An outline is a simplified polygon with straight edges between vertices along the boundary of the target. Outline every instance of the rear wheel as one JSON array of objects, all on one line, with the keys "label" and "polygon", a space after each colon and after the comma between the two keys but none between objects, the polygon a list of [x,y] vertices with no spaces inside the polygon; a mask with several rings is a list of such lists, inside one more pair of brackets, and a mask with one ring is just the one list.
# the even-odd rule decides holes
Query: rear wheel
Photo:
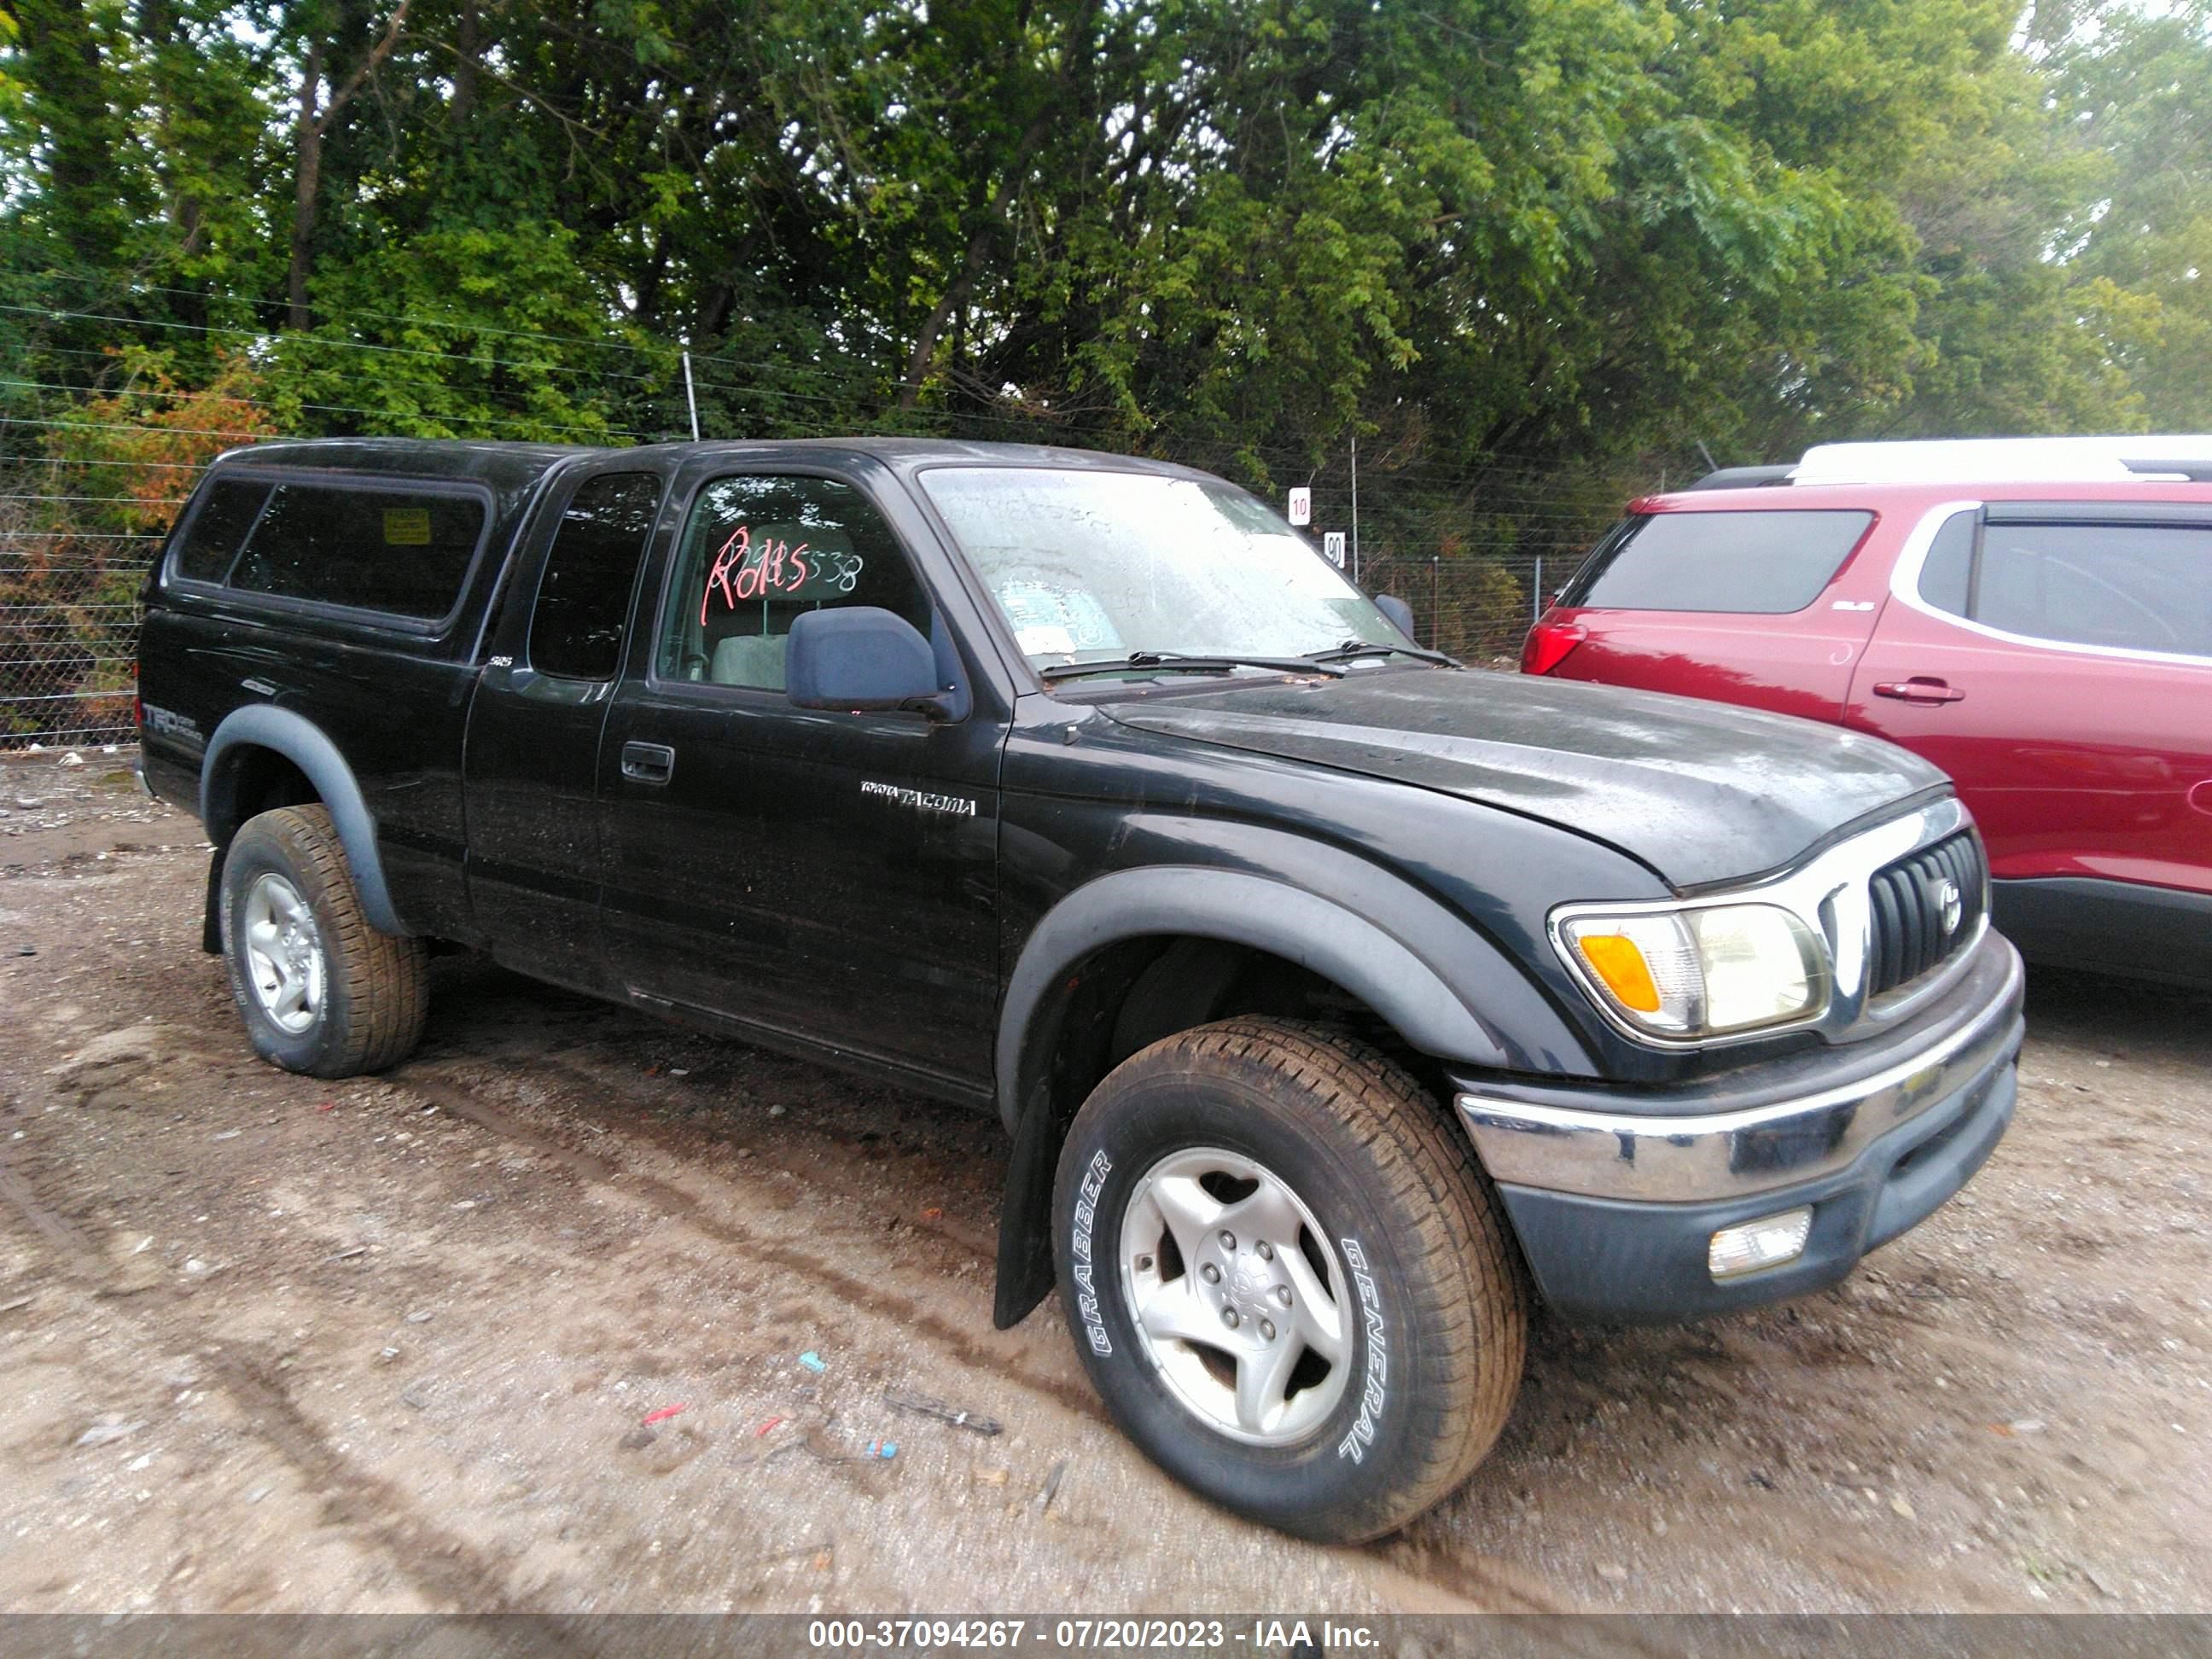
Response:
[{"label": "rear wheel", "polygon": [[260,813],[240,830],[226,853],[222,880],[221,923],[224,957],[235,1001],[254,1046],[264,1057],[289,1070],[331,1079],[378,1070],[403,1060],[419,1042],[428,1012],[428,954],[422,940],[385,934],[370,927],[327,808],[316,804]]},{"label": "rear wheel", "polygon": [[1301,1535],[1333,1541],[1370,1539],[1402,1526],[1461,1484],[1496,1440],[1516,1394],[1525,1346],[1527,1291],[1498,1212],[1468,1146],[1412,1076],[1376,1051],[1337,1034],[1285,1022],[1239,1018],[1170,1037],[1132,1057],[1099,1085],[1073,1123],[1056,1176],[1054,1236],[1059,1279],[1082,1359],[1118,1423],[1164,1468],[1215,1502]]}]

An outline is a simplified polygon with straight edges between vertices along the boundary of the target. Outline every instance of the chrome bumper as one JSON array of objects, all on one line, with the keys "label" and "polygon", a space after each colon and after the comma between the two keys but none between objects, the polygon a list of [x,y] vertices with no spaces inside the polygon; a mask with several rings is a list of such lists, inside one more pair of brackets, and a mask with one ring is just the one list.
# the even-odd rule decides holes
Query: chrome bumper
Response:
[{"label": "chrome bumper", "polygon": [[2014,1056],[2024,979],[2020,958],[2008,944],[1996,941],[2007,957],[2002,988],[1972,1021],[1894,1065],[1850,1085],[1729,1113],[1693,1116],[1637,1115],[1540,1105],[1465,1090],[1455,1099],[1486,1171],[1498,1183],[1593,1197],[1659,1203],[1724,1200],[1810,1181],[1846,1169],[1875,1140],[1954,1097]]}]

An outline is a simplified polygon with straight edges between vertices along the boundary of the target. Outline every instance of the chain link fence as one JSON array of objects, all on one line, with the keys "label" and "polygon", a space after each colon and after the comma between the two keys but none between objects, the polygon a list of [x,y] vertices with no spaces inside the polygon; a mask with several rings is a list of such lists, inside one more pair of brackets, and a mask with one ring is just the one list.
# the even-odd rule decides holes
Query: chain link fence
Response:
[{"label": "chain link fence", "polygon": [[0,472],[0,747],[115,742],[134,737],[132,700],[141,581],[161,543],[161,532],[95,529],[67,521],[70,512],[113,502],[56,487],[52,468],[33,463]]},{"label": "chain link fence", "polygon": [[1315,535],[1345,532],[1347,570],[1367,592],[1403,599],[1415,616],[1417,641],[1479,665],[1498,665],[1516,659],[1525,632],[1631,497],[1663,486],[1664,473],[1558,469],[1492,457],[1457,473],[1368,468],[1358,477],[1356,509],[1350,463],[1317,473],[1313,487]]},{"label": "chain link fence", "polygon": [[[0,749],[101,744],[131,739],[139,592],[171,522],[210,458],[229,446],[276,436],[283,412],[246,394],[88,390],[14,378],[0,368]],[[1510,662],[1533,618],[1630,495],[1665,478],[1559,471],[1513,458],[1492,458],[1450,471],[1371,462],[1357,477],[1350,457],[1314,470],[1277,466],[1275,505],[1285,487],[1304,484],[1313,495],[1312,539],[1343,533],[1348,568],[1369,592],[1397,594],[1413,608],[1419,641],[1480,664]],[[608,406],[635,395],[633,360],[609,371]],[[494,416],[456,437],[512,438],[516,422]],[[611,428],[613,442],[647,441],[678,434]],[[374,374],[377,346],[362,346],[359,376]],[[329,429],[375,436],[375,424],[355,420]],[[787,412],[772,428],[776,435],[801,435]],[[338,396],[332,407],[372,401]]]}]

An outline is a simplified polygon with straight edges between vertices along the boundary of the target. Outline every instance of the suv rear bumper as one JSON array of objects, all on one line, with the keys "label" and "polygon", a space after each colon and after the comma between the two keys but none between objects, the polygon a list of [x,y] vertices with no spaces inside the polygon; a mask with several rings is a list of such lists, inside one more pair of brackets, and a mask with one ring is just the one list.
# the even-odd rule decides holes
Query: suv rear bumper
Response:
[{"label": "suv rear bumper", "polygon": [[[1634,1322],[1679,1319],[1801,1295],[1844,1278],[1864,1254],[1917,1224],[1959,1189],[1986,1160],[2012,1118],[2024,980],[2017,951],[1992,933],[1939,1014],[1854,1060],[1850,1080],[1809,1087],[1836,1066],[1800,1057],[1734,1075],[1701,1100],[1623,1091],[1504,1089],[1468,1079],[1456,1103],[1501,1197],[1541,1293],[1569,1316]],[[1804,1250],[1783,1266],[1718,1281],[1708,1270],[1708,1244],[1716,1230],[1805,1206],[1813,1212]]]}]

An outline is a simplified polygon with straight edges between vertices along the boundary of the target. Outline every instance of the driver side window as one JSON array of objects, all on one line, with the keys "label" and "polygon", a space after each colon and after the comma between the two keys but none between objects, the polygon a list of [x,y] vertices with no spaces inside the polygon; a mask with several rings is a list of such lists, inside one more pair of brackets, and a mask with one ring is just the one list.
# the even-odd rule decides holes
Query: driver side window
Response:
[{"label": "driver side window", "polygon": [[890,528],[857,489],[836,480],[797,476],[740,475],[710,481],[695,499],[677,555],[675,574],[661,623],[656,668],[660,679],[781,691],[786,686],[785,659],[791,624],[809,610],[870,605],[891,611],[928,634],[929,605]]}]

